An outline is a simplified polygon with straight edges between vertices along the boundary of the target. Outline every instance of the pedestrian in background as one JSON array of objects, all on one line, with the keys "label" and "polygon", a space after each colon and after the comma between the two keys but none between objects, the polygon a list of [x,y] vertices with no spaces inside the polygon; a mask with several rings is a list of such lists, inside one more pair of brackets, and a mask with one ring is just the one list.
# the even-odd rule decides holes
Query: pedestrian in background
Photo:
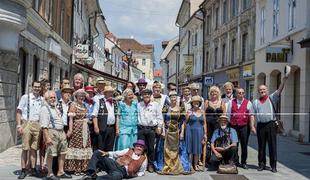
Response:
[{"label": "pedestrian in background", "polygon": [[68,79],[62,79],[61,82],[60,89],[56,91],[57,101],[59,101],[62,97],[62,91],[63,87],[65,87],[66,85],[66,87],[70,86],[70,80]]},{"label": "pedestrian in background", "polygon": [[138,103],[139,102],[143,101],[142,91],[145,89],[148,83],[144,80],[146,79],[139,79],[137,83],[136,83],[139,90],[139,91],[134,94],[137,96]]}]

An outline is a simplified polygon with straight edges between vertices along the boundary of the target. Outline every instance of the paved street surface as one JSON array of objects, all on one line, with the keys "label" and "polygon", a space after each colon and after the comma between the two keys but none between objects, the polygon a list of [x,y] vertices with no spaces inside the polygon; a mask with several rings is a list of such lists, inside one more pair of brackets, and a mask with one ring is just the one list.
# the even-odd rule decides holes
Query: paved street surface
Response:
[{"label": "paved street surface", "polygon": [[[273,180],[277,179],[282,180],[294,179],[297,180],[310,179],[310,144],[303,144],[297,143],[294,139],[281,137],[278,138],[278,173],[275,174],[269,171],[257,172],[257,144],[256,137],[252,135],[250,142],[248,163],[250,168],[249,170],[244,170],[239,167],[239,175],[244,175],[247,179],[269,180]],[[15,175],[19,169],[20,165],[20,146],[15,146],[1,153],[0,154],[0,173],[1,179],[6,180],[17,179],[17,175]],[[135,178],[138,180],[142,179],[153,180],[194,180],[199,180],[214,179],[211,177],[217,173],[214,171],[209,171],[207,172],[202,172],[187,176],[164,176],[158,175],[154,173],[153,174],[147,173],[145,177]],[[237,179],[233,174],[228,177],[221,176],[219,179],[224,180],[224,179],[233,180]],[[73,179],[78,179],[82,177],[73,177]],[[38,179],[28,177],[25,179]]]}]

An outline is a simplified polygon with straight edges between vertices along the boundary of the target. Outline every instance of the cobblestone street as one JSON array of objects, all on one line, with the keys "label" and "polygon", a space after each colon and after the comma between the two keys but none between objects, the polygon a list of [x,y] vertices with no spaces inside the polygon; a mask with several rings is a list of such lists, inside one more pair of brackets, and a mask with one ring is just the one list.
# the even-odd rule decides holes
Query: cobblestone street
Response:
[{"label": "cobblestone street", "polygon": [[[281,180],[292,179],[301,180],[310,178],[310,160],[309,155],[304,155],[310,152],[310,144],[299,144],[295,142],[291,139],[286,137],[278,137],[278,160],[279,158],[278,167],[278,173],[275,174],[269,171],[257,172],[257,151],[255,150],[256,146],[256,137],[252,135],[249,150],[249,159],[248,157],[249,170],[245,170],[238,167],[239,175],[244,175],[247,179],[262,180],[273,180],[277,179]],[[19,169],[21,146],[15,146],[1,153],[0,154],[0,171],[1,179],[9,180],[13,179],[17,179],[17,174]],[[210,171],[206,172],[201,172],[188,176],[161,176],[154,173],[153,174],[147,173],[145,177],[135,178],[138,180],[140,179],[157,180],[160,178],[162,180],[168,180],[172,179],[181,180],[193,180],[212,179],[212,175],[216,175],[216,171]],[[222,175],[220,179],[227,179],[231,180],[234,179],[235,175],[231,175],[226,178]],[[72,179],[79,179],[82,177],[76,177],[76,176]],[[38,179],[28,177],[25,179]]]}]

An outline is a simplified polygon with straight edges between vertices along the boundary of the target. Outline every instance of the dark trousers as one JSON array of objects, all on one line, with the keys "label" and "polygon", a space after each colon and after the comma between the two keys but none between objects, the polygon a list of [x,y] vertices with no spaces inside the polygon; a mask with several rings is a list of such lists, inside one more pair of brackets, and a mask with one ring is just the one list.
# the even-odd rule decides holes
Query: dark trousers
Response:
[{"label": "dark trousers", "polygon": [[207,125],[208,132],[207,133],[208,142],[211,142],[211,140],[213,133],[219,126],[217,122],[213,123],[215,122],[208,122]]},{"label": "dark trousers", "polygon": [[99,151],[95,151],[92,156],[92,157],[89,162],[88,167],[88,173],[92,174],[96,172],[97,168],[106,172],[107,172],[107,175],[101,176],[96,179],[113,180],[120,180],[127,176],[127,174],[126,169],[122,166],[119,165],[115,160],[108,157],[107,156],[103,157]]},{"label": "dark trousers", "polygon": [[218,160],[214,153],[212,154],[211,159],[210,161],[217,166],[220,164],[218,163],[224,164],[228,164],[232,162],[234,162],[235,157],[237,153],[237,147],[232,147],[222,152],[220,152],[223,158],[220,160]]},{"label": "dark trousers", "polygon": [[[248,125],[240,126],[237,125],[235,126],[232,125],[230,126],[236,130],[239,142],[237,144],[237,152],[238,152],[239,147],[239,143],[240,141],[241,149],[241,164],[246,164],[246,163],[248,152],[247,150],[249,137],[250,133],[250,130]],[[239,158],[238,153],[237,153],[236,154],[234,163],[235,161],[235,163],[239,162]]]},{"label": "dark trousers", "polygon": [[259,166],[265,166],[266,164],[266,143],[268,142],[269,151],[270,165],[272,168],[276,168],[277,158],[277,142],[276,125],[274,121],[271,121],[267,123],[257,123],[257,129],[258,149],[258,156]]},{"label": "dark trousers", "polygon": [[97,143],[98,145],[97,139],[97,135],[95,134],[93,124],[89,124],[89,128],[90,136],[91,143],[93,150],[94,151],[98,149],[97,147],[98,147]]},{"label": "dark trousers", "polygon": [[94,141],[95,147],[93,147],[93,150],[95,150],[99,149],[105,151],[113,151],[115,139],[116,133],[115,126],[108,126],[105,131],[100,131],[99,135],[95,136]]},{"label": "dark trousers", "polygon": [[147,149],[148,163],[149,165],[153,165],[153,163],[155,159],[155,151],[154,147],[155,139],[155,127],[138,126],[138,139],[141,139],[145,141]]}]

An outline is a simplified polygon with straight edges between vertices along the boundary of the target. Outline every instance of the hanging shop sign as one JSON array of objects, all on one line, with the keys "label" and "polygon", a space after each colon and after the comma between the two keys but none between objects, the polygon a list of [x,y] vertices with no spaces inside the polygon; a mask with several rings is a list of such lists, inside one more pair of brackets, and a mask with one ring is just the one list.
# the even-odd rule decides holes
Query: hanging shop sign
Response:
[{"label": "hanging shop sign", "polygon": [[77,44],[75,50],[75,57],[78,59],[88,59],[89,55],[88,49],[89,51],[89,45],[85,44]]},{"label": "hanging shop sign", "polygon": [[253,68],[252,64],[250,65],[243,66],[243,78],[248,78],[253,76]]},{"label": "hanging shop sign", "polygon": [[193,73],[193,55],[184,54],[184,56],[183,54],[185,64],[184,67],[184,74],[188,75],[192,75]]},{"label": "hanging shop sign", "polygon": [[269,47],[267,48],[266,49],[266,62],[275,62],[286,63],[288,58],[288,54],[290,51],[290,49],[289,48],[277,47]]}]

